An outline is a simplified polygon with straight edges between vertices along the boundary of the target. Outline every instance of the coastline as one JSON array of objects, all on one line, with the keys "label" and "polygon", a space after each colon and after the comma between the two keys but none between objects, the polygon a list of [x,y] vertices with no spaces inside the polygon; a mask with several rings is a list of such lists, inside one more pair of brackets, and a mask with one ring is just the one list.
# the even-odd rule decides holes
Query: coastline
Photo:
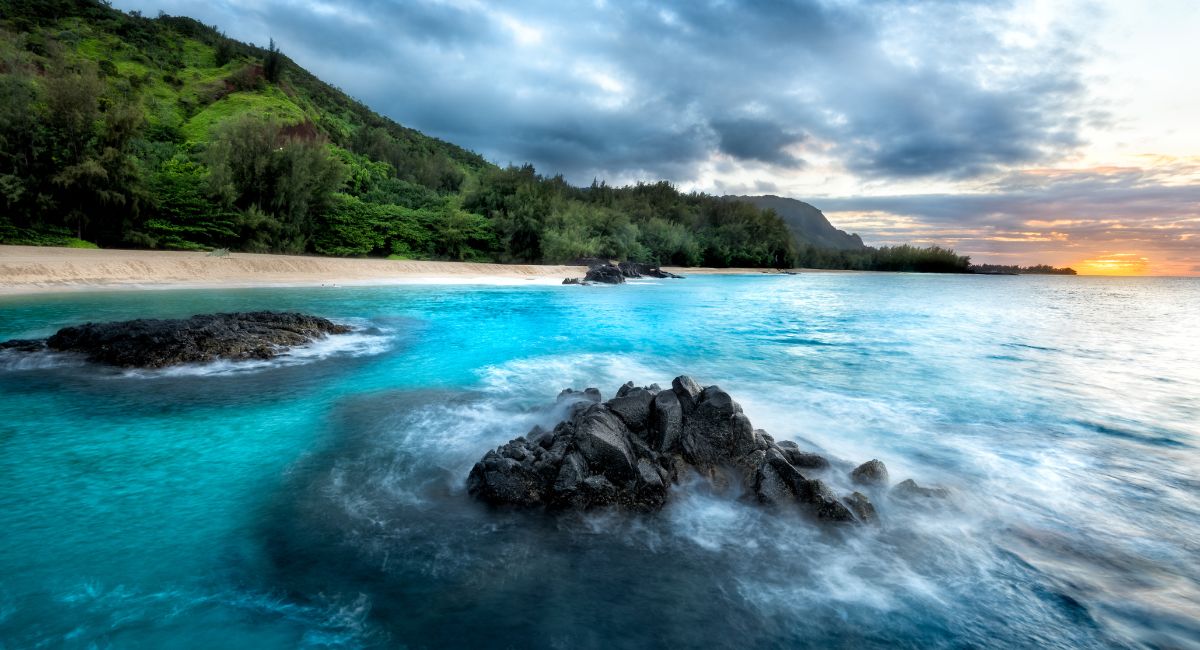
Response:
[{"label": "coastline", "polygon": [[[158,289],[394,285],[416,284],[483,285],[559,284],[567,277],[583,277],[587,269],[582,266],[340,258],[246,253],[233,253],[221,258],[202,252],[96,249],[0,245],[0,296],[100,290]],[[681,275],[763,274],[763,268],[697,268],[663,267]]]}]

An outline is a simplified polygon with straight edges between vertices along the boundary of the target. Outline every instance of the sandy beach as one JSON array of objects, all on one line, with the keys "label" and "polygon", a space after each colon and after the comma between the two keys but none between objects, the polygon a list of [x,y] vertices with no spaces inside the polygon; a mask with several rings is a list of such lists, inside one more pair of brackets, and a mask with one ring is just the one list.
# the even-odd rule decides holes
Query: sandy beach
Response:
[{"label": "sandy beach", "polygon": [[[557,265],[519,265],[461,262],[404,261],[235,253],[220,257],[201,252],[190,252],[14,246],[0,246],[0,294],[21,294],[94,289],[184,288],[398,284],[559,284],[565,277],[583,277],[586,267]],[[667,268],[682,275],[700,274],[761,273],[759,269]]]}]

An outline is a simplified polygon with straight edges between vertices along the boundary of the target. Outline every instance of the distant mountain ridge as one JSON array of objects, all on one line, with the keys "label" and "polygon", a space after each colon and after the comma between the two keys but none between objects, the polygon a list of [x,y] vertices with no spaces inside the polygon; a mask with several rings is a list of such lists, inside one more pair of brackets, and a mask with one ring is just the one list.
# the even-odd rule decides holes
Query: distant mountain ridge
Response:
[{"label": "distant mountain ridge", "polygon": [[849,234],[833,226],[819,209],[805,202],[790,198],[772,195],[760,196],[731,196],[726,198],[748,202],[761,209],[773,209],[787,226],[799,246],[810,245],[838,250],[861,251],[867,248],[858,234]]}]

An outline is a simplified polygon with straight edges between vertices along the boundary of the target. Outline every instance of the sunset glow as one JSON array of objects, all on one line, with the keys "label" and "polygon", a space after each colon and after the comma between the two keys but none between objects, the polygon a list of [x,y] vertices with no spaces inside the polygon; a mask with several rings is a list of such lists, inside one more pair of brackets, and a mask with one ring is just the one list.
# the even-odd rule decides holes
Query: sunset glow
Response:
[{"label": "sunset glow", "polygon": [[1100,275],[1127,276],[1146,275],[1151,267],[1150,259],[1133,253],[1113,253],[1081,261],[1074,267],[1082,275]]}]

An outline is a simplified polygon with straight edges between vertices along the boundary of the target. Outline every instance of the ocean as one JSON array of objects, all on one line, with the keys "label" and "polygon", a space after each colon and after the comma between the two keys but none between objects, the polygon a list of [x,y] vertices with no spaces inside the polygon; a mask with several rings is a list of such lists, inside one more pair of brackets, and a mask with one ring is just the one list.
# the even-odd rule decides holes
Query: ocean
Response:
[{"label": "ocean", "polygon": [[[0,357],[0,648],[410,648],[894,647],[1200,648],[1200,279],[808,273],[637,281],[625,286],[397,286],[88,292],[0,298],[0,340],[43,336],[78,322],[268,309],[314,313],[358,328],[270,362],[213,364],[158,371],[118,371],[48,354]],[[880,526],[829,527],[750,503],[736,485],[721,491],[699,481],[676,487],[666,509],[653,515],[598,512],[563,515],[489,510],[465,494],[466,473],[487,450],[564,416],[554,397],[564,387],[598,387],[608,399],[623,382],[667,384],[681,373],[728,390],[757,428],[852,465],[878,457],[895,483],[906,478],[951,490],[945,502],[918,506],[875,495]],[[843,471],[824,478],[842,492],[850,488]]]}]

